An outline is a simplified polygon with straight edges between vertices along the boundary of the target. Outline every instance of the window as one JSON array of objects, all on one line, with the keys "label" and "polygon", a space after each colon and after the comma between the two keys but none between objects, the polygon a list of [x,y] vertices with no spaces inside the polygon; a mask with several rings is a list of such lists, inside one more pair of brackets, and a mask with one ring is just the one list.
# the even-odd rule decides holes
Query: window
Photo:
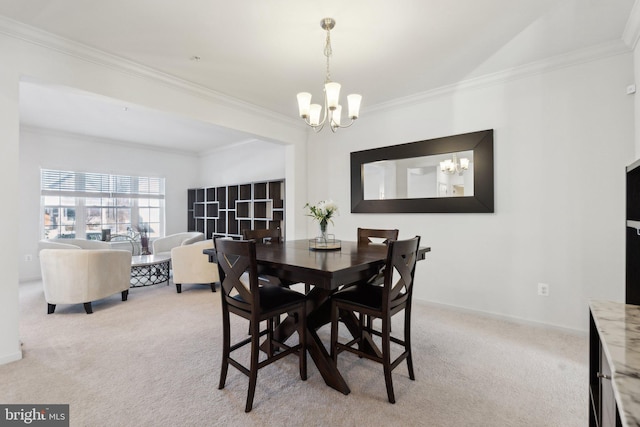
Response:
[{"label": "window", "polygon": [[143,230],[147,231],[148,237],[159,237],[164,235],[164,178],[126,176],[41,169],[41,180],[42,230],[44,238],[83,238],[95,240],[101,239],[103,229],[109,229],[112,235],[125,235]]}]

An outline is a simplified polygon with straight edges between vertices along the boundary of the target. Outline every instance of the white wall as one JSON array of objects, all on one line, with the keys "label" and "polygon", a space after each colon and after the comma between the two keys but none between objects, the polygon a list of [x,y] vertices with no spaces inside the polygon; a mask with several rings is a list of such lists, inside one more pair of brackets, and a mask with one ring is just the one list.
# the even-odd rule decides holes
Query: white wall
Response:
[{"label": "white wall", "polygon": [[[400,228],[400,238],[422,235],[422,245],[432,247],[432,252],[418,265],[415,298],[579,330],[587,330],[587,304],[590,297],[624,301],[624,253],[625,165],[634,161],[633,98],[625,94],[626,86],[633,81],[633,59],[630,53],[491,85],[457,90],[408,106],[363,115],[352,128],[333,134],[327,132],[311,136],[308,147],[309,167],[308,176],[310,202],[332,197],[342,209],[333,229],[338,238],[354,239],[356,227]],[[495,214],[350,214],[349,152],[475,131],[494,128]],[[537,282],[550,284],[550,297],[537,296]],[[308,232],[312,234],[315,226],[309,222]]]},{"label": "white wall", "polygon": [[238,184],[266,180],[285,178],[285,162],[286,146],[279,144],[257,140],[252,140],[241,144],[226,148],[214,150],[199,158],[199,186],[218,186]]},{"label": "white wall", "polygon": [[306,224],[298,215],[306,197],[306,141],[286,145],[257,140],[253,140],[245,143],[226,148],[213,151],[201,157],[199,167],[200,174],[199,186],[214,186],[246,183],[266,180],[285,179],[285,236],[290,240],[306,237]]},{"label": "white wall", "polygon": [[[74,135],[29,129],[22,129],[20,137],[20,256],[19,280],[23,281],[41,277],[37,255],[37,241],[41,239],[39,226],[40,198],[40,168],[129,175],[162,177],[166,178],[165,193],[165,235],[187,230],[187,204],[186,189],[196,185],[198,178],[198,160],[196,156],[155,150],[120,142],[100,140]],[[32,262],[24,261],[27,254],[33,255]]]},{"label": "white wall", "polygon": [[[0,199],[3,205],[0,216],[0,233],[8,244],[0,245],[0,270],[2,274],[0,285],[0,364],[8,363],[21,358],[21,354],[18,330],[19,299],[18,294],[18,255],[15,250],[19,240],[17,224],[21,213],[16,208],[19,204],[19,189],[17,185],[10,185],[18,182],[19,122],[19,111],[18,104],[19,96],[18,83],[20,74],[14,63],[3,57],[3,64],[0,68],[0,179],[5,185],[0,186]],[[0,37],[0,53],[4,46],[3,41]]]}]

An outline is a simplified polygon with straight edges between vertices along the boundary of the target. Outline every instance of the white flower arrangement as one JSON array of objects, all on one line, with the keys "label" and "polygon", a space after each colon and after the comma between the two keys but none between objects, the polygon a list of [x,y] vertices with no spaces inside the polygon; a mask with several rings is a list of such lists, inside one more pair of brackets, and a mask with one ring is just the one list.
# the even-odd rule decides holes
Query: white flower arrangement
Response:
[{"label": "white flower arrangement", "polygon": [[313,218],[319,222],[321,229],[326,230],[327,223],[330,221],[333,225],[333,217],[338,214],[338,206],[331,200],[320,201],[315,205],[310,205],[308,202],[304,207],[308,209],[309,213],[306,215]]}]

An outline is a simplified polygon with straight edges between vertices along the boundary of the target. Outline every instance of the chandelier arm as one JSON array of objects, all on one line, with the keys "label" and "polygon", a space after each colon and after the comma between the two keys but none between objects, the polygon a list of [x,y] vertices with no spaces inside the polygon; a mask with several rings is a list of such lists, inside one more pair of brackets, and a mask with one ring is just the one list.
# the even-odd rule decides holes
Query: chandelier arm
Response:
[{"label": "chandelier arm", "polygon": [[355,120],[356,119],[349,119],[352,120],[348,123],[350,124],[344,125],[342,124],[338,125],[333,121],[330,122],[332,130],[336,129],[336,130],[340,128],[346,128],[350,127],[354,124]]},{"label": "chandelier arm", "polygon": [[323,128],[326,121],[326,116],[325,119],[324,119],[316,125],[311,124],[309,120],[309,118],[305,118],[302,120],[306,123],[305,124],[311,127],[317,132],[319,132]]},{"label": "chandelier arm", "polygon": [[327,102],[326,97],[326,93],[325,95],[324,104],[324,108],[323,117],[321,121],[315,126],[314,125],[314,130],[319,127],[319,130],[321,130],[326,122],[327,122],[328,114]]}]

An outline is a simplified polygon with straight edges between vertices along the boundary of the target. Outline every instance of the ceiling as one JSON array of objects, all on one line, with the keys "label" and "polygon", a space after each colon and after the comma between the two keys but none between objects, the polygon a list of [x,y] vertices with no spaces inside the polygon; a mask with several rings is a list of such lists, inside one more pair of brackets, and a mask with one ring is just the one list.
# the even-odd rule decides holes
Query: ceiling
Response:
[{"label": "ceiling", "polygon": [[[621,39],[635,0],[401,0],[327,0],[320,2],[297,0],[241,1],[199,0],[164,1],[150,0],[1,0],[0,15],[143,65],[191,83],[287,117],[297,118],[296,92],[310,91],[316,99],[320,96],[325,72],[324,42],[325,34],[320,25],[321,18],[332,17],[338,22],[331,34],[333,50],[331,77],[342,84],[343,95],[354,92],[363,94],[362,114],[374,106],[465,80]],[[170,146],[179,137],[186,151],[200,152],[221,145],[245,140],[251,136],[181,117],[175,117],[74,90],[26,82],[21,91],[21,118],[23,124],[140,143]]]}]

